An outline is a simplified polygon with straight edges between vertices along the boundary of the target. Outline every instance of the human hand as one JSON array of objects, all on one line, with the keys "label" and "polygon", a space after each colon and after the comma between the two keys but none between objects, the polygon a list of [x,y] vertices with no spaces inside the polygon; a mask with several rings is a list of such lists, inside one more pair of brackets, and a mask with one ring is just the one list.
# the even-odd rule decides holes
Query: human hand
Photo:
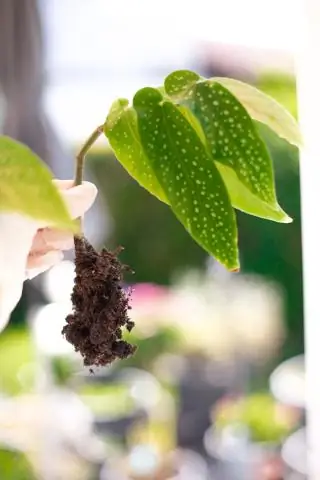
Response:
[{"label": "human hand", "polygon": [[[41,222],[29,218],[21,214],[5,212],[0,214],[0,330],[4,328],[10,316],[11,312],[19,300],[22,290],[24,280],[33,278],[62,260],[64,251],[73,247],[73,234],[48,227]],[[80,217],[92,206],[97,194],[97,189],[92,183],[86,182],[79,186],[73,187],[73,180],[54,180],[55,185],[59,188],[72,218]]]},{"label": "human hand", "polygon": [[[73,237],[71,233],[47,227],[45,228],[39,228],[34,236],[31,248],[27,258],[26,269],[26,278],[31,279],[60,262],[63,258],[63,251],[73,248]],[[54,180],[55,185],[59,188],[72,218],[77,218],[82,216],[92,206],[97,194],[97,189],[92,183],[84,182],[80,185],[75,187],[72,180]]]}]

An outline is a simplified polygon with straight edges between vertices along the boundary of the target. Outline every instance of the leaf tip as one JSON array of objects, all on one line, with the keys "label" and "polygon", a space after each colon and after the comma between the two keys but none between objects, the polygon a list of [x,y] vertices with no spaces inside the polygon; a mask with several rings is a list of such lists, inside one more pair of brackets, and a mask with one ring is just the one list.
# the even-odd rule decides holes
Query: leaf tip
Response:
[{"label": "leaf tip", "polygon": [[293,222],[293,220],[278,204],[278,207],[276,211],[278,215],[278,218],[273,220],[280,222],[278,223],[288,224]]},{"label": "leaf tip", "polygon": [[145,87],[141,89],[134,95],[133,101],[133,105],[136,110],[141,110],[145,109],[148,105],[153,104],[159,104],[163,99],[163,97],[159,89],[154,88],[150,87]]},{"label": "leaf tip", "polygon": [[238,273],[240,270],[240,266],[233,268],[229,270],[231,273]]},{"label": "leaf tip", "polygon": [[292,218],[286,214],[282,221],[282,223],[288,224],[293,222],[293,218]]},{"label": "leaf tip", "polygon": [[128,99],[124,98],[120,98],[116,100],[112,103],[112,104],[104,125],[104,133],[108,138],[108,133],[116,124],[121,116],[122,112],[129,106],[129,102]]},{"label": "leaf tip", "polygon": [[234,252],[235,254],[233,260],[231,259],[228,260],[230,261],[226,261],[222,262],[223,266],[230,272],[232,273],[236,273],[240,271],[240,267],[239,252],[238,247],[236,247],[236,251]]},{"label": "leaf tip", "polygon": [[198,74],[192,71],[188,70],[178,70],[173,72],[167,76],[164,82],[164,87],[166,92],[169,96],[174,97],[182,95],[188,91],[200,78]]}]

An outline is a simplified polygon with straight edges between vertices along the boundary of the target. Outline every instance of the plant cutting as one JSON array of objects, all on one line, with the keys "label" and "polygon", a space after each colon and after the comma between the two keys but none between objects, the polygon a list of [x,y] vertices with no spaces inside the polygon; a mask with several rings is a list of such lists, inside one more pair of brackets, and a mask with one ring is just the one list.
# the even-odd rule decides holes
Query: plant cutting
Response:
[{"label": "plant cutting", "polygon": [[[274,100],[251,86],[228,78],[203,78],[190,70],[174,71],[165,78],[163,86],[157,88],[145,87],[136,92],[131,103],[126,99],[118,99],[112,105],[105,122],[94,130],[76,157],[75,186],[82,183],[85,156],[100,135],[104,134],[120,163],[140,185],[167,205],[196,242],[230,271],[239,271],[238,237],[235,210],[280,223],[288,223],[292,220],[277,203],[272,161],[257,127],[258,122],[265,124],[279,136],[297,147],[301,144],[299,129],[293,117]],[[129,268],[122,265],[118,257],[121,249],[111,252],[105,249],[98,253],[82,235],[80,222],[72,222],[63,202],[51,182],[51,175],[41,161],[27,148],[5,136],[0,141],[0,209],[5,212],[15,212],[63,229],[72,229],[74,233],[76,278],[72,295],[73,311],[67,318],[63,334],[83,356],[85,365],[107,365],[117,358],[127,358],[136,348],[122,339],[122,328],[131,330],[134,326],[128,315],[130,295],[122,288],[123,272]]]}]

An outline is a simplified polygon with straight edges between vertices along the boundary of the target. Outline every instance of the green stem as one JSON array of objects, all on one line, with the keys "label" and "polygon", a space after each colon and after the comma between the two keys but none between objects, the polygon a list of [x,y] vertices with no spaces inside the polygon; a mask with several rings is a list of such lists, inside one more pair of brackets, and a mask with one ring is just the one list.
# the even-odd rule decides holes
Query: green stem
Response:
[{"label": "green stem", "polygon": [[84,165],[85,161],[85,157],[89,150],[103,132],[104,128],[104,124],[97,127],[86,141],[76,156],[76,166],[75,177],[74,186],[81,185],[83,179]]},{"label": "green stem", "polygon": [[[102,133],[104,129],[104,125],[100,125],[95,129],[86,141],[76,156],[76,165],[74,185],[77,186],[82,184],[83,178],[85,158],[87,153]],[[81,218],[77,219],[80,229],[79,227],[80,232],[82,231]],[[81,236],[81,233],[78,235]]]}]

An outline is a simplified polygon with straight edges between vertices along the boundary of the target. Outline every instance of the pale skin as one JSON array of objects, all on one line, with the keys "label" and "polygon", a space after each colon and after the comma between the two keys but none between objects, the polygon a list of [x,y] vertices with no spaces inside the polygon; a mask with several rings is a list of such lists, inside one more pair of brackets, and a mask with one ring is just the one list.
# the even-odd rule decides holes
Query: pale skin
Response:
[{"label": "pale skin", "polygon": [[[73,237],[70,233],[50,228],[40,228],[37,232],[33,240],[32,246],[26,261],[26,278],[30,279],[52,267],[63,259],[63,252],[73,248]],[[84,182],[78,186],[74,186],[73,180],[54,180],[55,184],[60,190],[72,217],[75,218],[83,216],[86,211],[88,211],[94,202],[97,194],[97,188],[91,182]]]}]

